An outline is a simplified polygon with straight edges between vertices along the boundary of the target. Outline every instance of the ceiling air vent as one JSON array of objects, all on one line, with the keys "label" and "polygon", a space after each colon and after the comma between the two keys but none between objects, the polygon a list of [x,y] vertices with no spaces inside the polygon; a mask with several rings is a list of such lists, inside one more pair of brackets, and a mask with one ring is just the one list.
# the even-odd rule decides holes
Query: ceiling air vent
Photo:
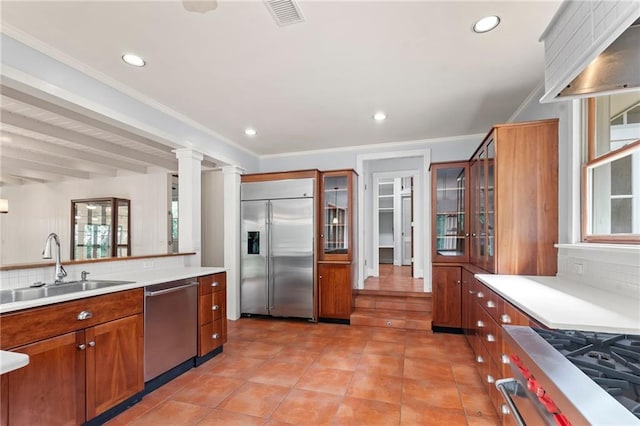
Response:
[{"label": "ceiling air vent", "polygon": [[276,22],[280,26],[284,26],[304,21],[304,18],[298,5],[292,0],[264,0],[267,7],[273,16]]}]

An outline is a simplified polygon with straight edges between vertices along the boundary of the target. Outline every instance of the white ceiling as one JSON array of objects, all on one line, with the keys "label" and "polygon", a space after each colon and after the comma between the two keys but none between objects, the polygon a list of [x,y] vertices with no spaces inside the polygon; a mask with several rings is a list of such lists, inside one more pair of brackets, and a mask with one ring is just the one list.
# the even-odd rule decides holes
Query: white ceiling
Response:
[{"label": "white ceiling", "polygon": [[[279,28],[262,1],[220,1],[216,10],[203,14],[186,12],[179,1],[107,2],[83,1],[1,1],[3,32],[25,35],[23,41],[37,39],[39,48],[70,63],[79,63],[110,80],[130,88],[129,94],[162,104],[259,155],[483,133],[494,123],[505,122],[543,78],[543,45],[537,41],[559,5],[559,1],[438,2],[428,1],[299,1],[306,22]],[[475,35],[470,29],[475,20],[489,14],[498,14],[503,22],[494,32]],[[143,55],[148,65],[138,70],[123,63],[119,57],[128,50]],[[385,110],[389,119],[379,124],[370,119],[376,110]],[[243,135],[247,125],[257,129],[258,135],[252,138]]]}]

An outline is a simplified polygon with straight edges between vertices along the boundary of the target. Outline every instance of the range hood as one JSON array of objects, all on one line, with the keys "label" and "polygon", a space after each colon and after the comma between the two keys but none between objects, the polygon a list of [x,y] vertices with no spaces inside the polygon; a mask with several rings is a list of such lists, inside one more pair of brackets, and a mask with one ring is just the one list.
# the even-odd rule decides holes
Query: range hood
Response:
[{"label": "range hood", "polygon": [[640,19],[638,19],[592,62],[568,85],[558,94],[557,98],[572,96],[572,97],[598,93],[611,92],[629,89],[640,88]]}]

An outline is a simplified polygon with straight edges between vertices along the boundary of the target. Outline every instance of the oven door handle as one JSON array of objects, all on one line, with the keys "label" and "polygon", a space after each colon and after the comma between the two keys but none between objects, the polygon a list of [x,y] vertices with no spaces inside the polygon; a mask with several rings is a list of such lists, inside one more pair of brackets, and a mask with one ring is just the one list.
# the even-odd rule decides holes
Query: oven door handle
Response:
[{"label": "oven door handle", "polygon": [[506,403],[518,426],[526,426],[526,424],[518,411],[515,404],[509,395],[516,393],[517,388],[519,385],[516,379],[512,378],[506,378],[502,379],[496,380],[495,385],[502,395]]}]

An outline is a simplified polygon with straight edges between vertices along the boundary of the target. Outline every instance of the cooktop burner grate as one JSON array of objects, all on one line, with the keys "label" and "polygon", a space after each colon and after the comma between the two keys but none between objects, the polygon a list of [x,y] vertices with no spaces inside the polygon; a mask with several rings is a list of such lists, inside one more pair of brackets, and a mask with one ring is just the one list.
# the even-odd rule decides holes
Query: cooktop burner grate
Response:
[{"label": "cooktop burner grate", "polygon": [[630,335],[575,331],[571,330],[553,330],[533,329],[544,339],[573,363],[584,373],[615,398],[624,406],[640,419],[640,336]]}]

